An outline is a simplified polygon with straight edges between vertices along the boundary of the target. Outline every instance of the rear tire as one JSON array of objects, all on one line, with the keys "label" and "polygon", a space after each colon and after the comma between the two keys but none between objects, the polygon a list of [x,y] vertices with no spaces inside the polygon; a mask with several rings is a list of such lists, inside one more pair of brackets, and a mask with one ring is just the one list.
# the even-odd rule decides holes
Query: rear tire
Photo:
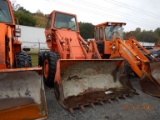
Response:
[{"label": "rear tire", "polygon": [[16,56],[16,67],[19,68],[32,67],[32,64],[30,54],[26,52],[19,52],[21,53],[17,53]]},{"label": "rear tire", "polygon": [[45,52],[44,56],[43,67],[43,75],[44,83],[49,87],[54,87],[54,80],[56,72],[56,69],[57,61],[59,57],[57,53],[55,52],[50,52],[52,51],[48,52]]}]

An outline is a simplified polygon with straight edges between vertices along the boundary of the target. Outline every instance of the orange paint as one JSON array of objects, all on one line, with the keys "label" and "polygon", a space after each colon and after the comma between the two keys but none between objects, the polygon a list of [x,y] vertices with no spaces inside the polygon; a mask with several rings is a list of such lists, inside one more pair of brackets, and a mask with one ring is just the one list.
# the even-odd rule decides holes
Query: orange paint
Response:
[{"label": "orange paint", "polygon": [[[0,120],[13,120],[32,119],[47,119],[47,112],[46,107],[44,90],[43,85],[41,79],[41,74],[42,68],[38,67],[22,68],[17,68],[16,54],[20,52],[21,52],[21,42],[17,39],[16,32],[17,32],[15,20],[11,5],[10,0],[1,0],[0,3],[1,4],[5,7],[2,9],[10,12],[4,12],[4,14],[8,14],[6,18],[6,20],[0,21],[0,84],[1,88],[0,106],[3,106],[3,102],[4,100],[7,104],[0,108]],[[33,92],[30,94],[37,94],[32,96],[32,99],[40,99],[36,101],[34,101],[35,103],[36,104],[30,103],[24,106],[24,103],[23,106],[19,104],[15,107],[11,105],[12,103],[8,100],[13,99],[26,98],[25,94],[23,94],[24,96],[20,95],[20,92],[18,96],[17,94],[19,89],[19,83],[22,83],[22,85],[27,85],[28,82],[29,84],[29,80],[33,82],[35,79],[35,84],[39,84],[40,86],[34,91],[30,91],[33,87],[34,86],[29,85],[25,87],[22,88],[25,90],[23,91],[28,90],[29,92]],[[28,73],[32,73],[33,71],[33,77],[38,76],[36,78],[32,80],[32,78],[28,79],[27,78],[29,77],[24,75],[24,79],[19,79],[19,73],[24,74]],[[12,74],[14,79],[9,79],[10,75],[12,78]],[[8,87],[7,84],[10,84],[12,88]],[[8,98],[5,97],[6,93],[8,96]],[[10,93],[14,91],[14,94],[10,94]],[[7,20],[7,17],[11,17],[9,18]],[[18,32],[20,33],[20,28]],[[23,103],[23,101],[20,102]]]}]

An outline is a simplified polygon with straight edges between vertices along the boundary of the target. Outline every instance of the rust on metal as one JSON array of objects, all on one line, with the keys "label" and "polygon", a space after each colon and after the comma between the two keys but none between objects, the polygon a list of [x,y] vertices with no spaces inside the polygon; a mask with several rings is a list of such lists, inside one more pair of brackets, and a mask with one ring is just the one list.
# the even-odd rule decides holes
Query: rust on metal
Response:
[{"label": "rust on metal", "polygon": [[0,119],[3,120],[23,120],[21,119],[26,120],[30,120],[34,118],[35,119],[42,118],[42,114],[43,116],[43,120],[46,120],[47,118],[44,111],[44,113],[38,112],[42,110],[41,109],[38,104],[29,104],[31,105],[20,106],[22,107],[15,108],[8,110],[4,110],[0,112]]},{"label": "rust on metal", "polygon": [[58,82],[58,78],[55,82],[55,88],[57,99],[63,107],[68,108],[66,109],[73,108],[79,108],[79,105],[83,105],[83,106],[87,105],[91,105],[91,103],[99,103],[103,104],[103,101],[115,98],[118,96],[125,95],[129,93],[135,92],[131,84],[123,73],[124,72],[124,68],[119,66],[117,68],[117,64],[122,62],[122,60],[117,61],[113,60],[107,60],[109,61],[103,60],[59,60],[58,64],[61,66],[59,68],[61,72],[60,74],[59,85]]},{"label": "rust on metal", "polygon": [[[30,119],[47,118],[47,112],[45,96],[44,91],[43,83],[41,77],[41,76],[38,71],[31,70],[17,69],[16,71],[16,68],[14,72],[14,70],[5,70],[8,72],[1,72],[0,70],[0,92],[1,90],[0,99],[0,119],[7,119],[5,120],[14,119]],[[38,67],[37,70],[39,69]]]},{"label": "rust on metal", "polygon": [[151,74],[147,75],[149,74],[144,74],[144,77],[140,80],[140,84],[141,86],[143,91],[148,94],[156,97],[160,97],[160,62],[152,62],[151,64],[150,62]]},{"label": "rust on metal", "polygon": [[143,91],[148,94],[156,97],[160,97],[160,87],[156,80],[152,77],[150,78],[147,76],[145,76],[141,81],[140,79],[140,84]]},{"label": "rust on metal", "polygon": [[16,68],[8,69],[0,69],[0,73],[5,73],[8,72],[6,73],[13,72],[18,72],[23,71],[21,72],[28,71],[36,71],[40,73],[41,73],[42,68],[40,67],[29,67],[25,68],[18,68],[14,69]]},{"label": "rust on metal", "polygon": [[151,70],[151,74],[159,85],[160,88],[160,62],[152,62],[154,63],[150,63]]},{"label": "rust on metal", "polygon": [[[1,14],[0,29],[1,30],[0,35],[0,120],[20,120],[47,119],[47,113],[45,96],[44,92],[44,88],[42,80],[42,68],[38,67],[34,67],[26,68],[16,68],[19,67],[26,67],[27,61],[26,63],[27,59],[31,62],[29,56],[29,54],[24,56],[18,55],[19,54],[23,53],[21,47],[21,43],[18,39],[20,36],[21,31],[19,27],[18,22],[15,22],[14,14],[10,0],[0,0],[0,7],[1,5],[0,11],[4,14]],[[20,57],[24,57],[24,58],[20,58]]]}]

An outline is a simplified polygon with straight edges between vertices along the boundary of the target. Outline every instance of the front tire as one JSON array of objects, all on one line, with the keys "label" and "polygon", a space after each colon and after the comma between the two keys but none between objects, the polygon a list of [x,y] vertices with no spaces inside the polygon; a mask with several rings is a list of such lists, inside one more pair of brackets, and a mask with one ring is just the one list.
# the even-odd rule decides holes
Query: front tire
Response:
[{"label": "front tire", "polygon": [[51,52],[47,52],[44,54],[43,69],[43,75],[44,83],[49,87],[54,87],[54,80],[56,72],[56,67],[58,58],[58,54],[55,52],[53,52],[49,51]]}]

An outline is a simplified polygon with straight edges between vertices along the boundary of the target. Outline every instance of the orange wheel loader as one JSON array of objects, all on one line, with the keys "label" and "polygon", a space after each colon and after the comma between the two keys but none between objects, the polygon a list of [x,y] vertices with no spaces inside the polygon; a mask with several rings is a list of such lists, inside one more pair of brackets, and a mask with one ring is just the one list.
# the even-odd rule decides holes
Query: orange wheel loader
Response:
[{"label": "orange wheel loader", "polygon": [[76,16],[75,14],[66,13],[58,11],[53,11],[49,16],[47,25],[45,30],[46,42],[50,51],[42,53],[44,57],[40,57],[42,62],[41,65],[43,65],[43,76],[45,84],[51,87],[54,87],[55,95],[56,98],[60,104],[71,112],[73,112],[74,108],[79,108],[83,110],[85,105],[89,105],[94,106],[94,103],[101,103],[105,100],[117,99],[120,97],[124,97],[128,95],[132,95],[136,92],[132,87],[125,74],[124,74],[124,68],[122,65],[123,59],[107,59],[109,60],[102,59],[99,53],[95,42],[91,42],[89,44],[81,37]]},{"label": "orange wheel loader", "polygon": [[31,59],[30,55],[26,52],[22,52],[21,49],[21,42],[16,39],[20,36],[20,28],[16,28],[15,20],[13,14],[11,5],[9,0],[0,0],[0,120],[21,120],[46,119],[47,117],[46,103],[45,98],[43,82],[42,77],[42,68],[40,67],[32,67]]},{"label": "orange wheel loader", "polygon": [[[146,93],[152,96],[159,97],[160,97],[160,75],[159,77],[160,71],[160,62],[158,62],[157,58],[156,58],[152,55],[150,51],[149,51],[139,44],[137,40],[133,37],[128,38],[127,40],[123,40],[123,30],[122,26],[125,25],[126,25],[126,23],[116,22],[107,22],[103,23],[96,25],[94,30],[95,32],[95,40],[97,44],[98,51],[99,51],[103,59],[109,59],[113,58],[114,59],[119,58],[123,58],[125,59],[125,63],[126,73],[129,75],[132,69],[140,78],[141,78],[140,83],[142,90]],[[149,59],[152,58],[152,60]]]}]

